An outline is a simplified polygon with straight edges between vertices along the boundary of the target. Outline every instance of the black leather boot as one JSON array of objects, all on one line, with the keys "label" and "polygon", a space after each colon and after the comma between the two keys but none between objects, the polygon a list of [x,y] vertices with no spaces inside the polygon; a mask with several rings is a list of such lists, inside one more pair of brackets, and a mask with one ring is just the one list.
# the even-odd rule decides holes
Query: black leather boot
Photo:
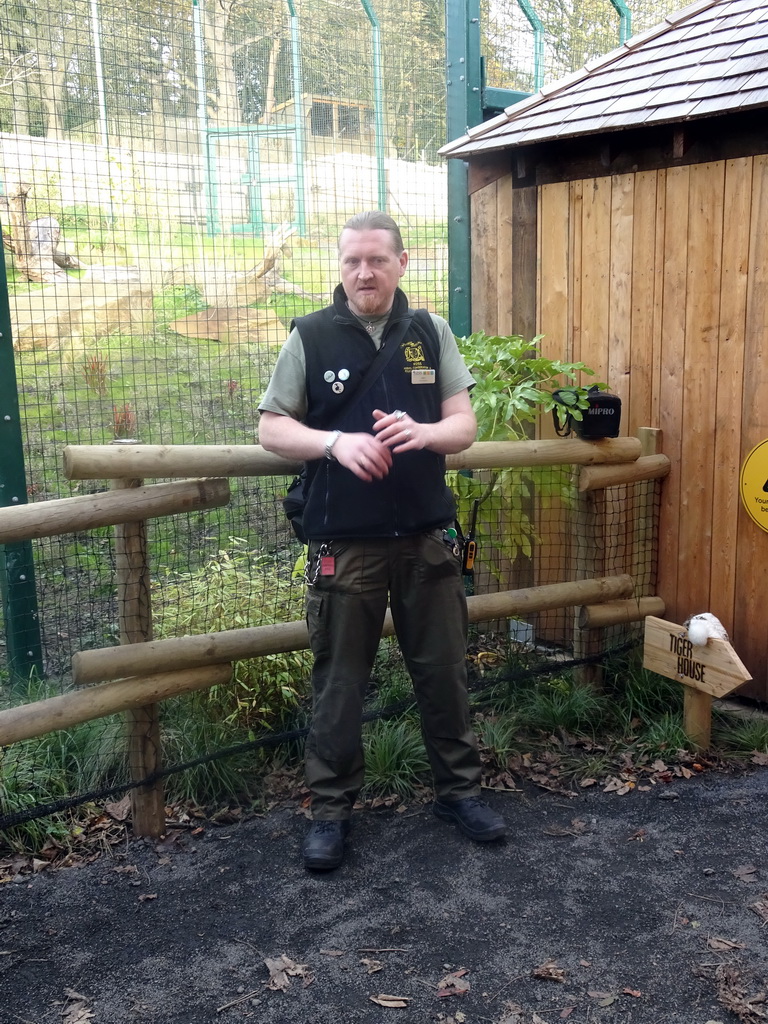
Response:
[{"label": "black leather boot", "polygon": [[344,854],[344,841],[350,827],[349,821],[320,820],[313,823],[303,842],[302,851],[305,867],[310,870],[321,871],[336,869],[342,862]]}]

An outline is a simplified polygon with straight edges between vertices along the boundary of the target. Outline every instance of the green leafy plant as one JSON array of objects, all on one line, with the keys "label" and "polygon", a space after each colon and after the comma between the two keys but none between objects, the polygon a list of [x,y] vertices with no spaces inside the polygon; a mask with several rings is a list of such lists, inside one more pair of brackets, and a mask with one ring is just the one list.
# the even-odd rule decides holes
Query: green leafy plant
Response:
[{"label": "green leafy plant", "polygon": [[768,752],[768,721],[761,719],[733,720],[730,715],[724,724],[718,719],[715,731],[718,745],[738,753],[748,754],[756,751],[762,753]]},{"label": "green leafy plant", "polygon": [[627,733],[633,732],[638,726],[658,720],[662,715],[670,713],[680,718],[683,707],[683,688],[679,683],[643,668],[641,661],[636,655],[609,663],[604,674],[604,687],[611,700],[616,724]]},{"label": "green leafy plant", "polygon": [[610,710],[609,701],[604,695],[564,677],[560,677],[539,684],[523,693],[519,706],[520,717],[528,728],[549,733],[561,731],[578,735],[594,736],[607,722]]},{"label": "green leafy plant", "polygon": [[552,393],[568,384],[573,396],[573,403],[566,409],[579,421],[588,405],[588,389],[577,384],[579,373],[594,376],[594,371],[581,361],[573,363],[548,359],[539,353],[540,334],[529,341],[518,335],[490,336],[481,331],[458,339],[460,351],[477,382],[472,392],[472,403],[478,422],[478,439],[486,441],[502,441],[525,438],[542,413],[558,412],[561,424],[565,421],[566,410],[558,403]]},{"label": "green leafy plant", "polygon": [[[482,331],[457,339],[462,356],[477,382],[472,392],[472,403],[478,423],[477,439],[481,441],[501,441],[522,440],[530,436],[541,416],[555,411],[561,424],[568,413],[579,421],[588,405],[588,388],[576,384],[581,374],[594,375],[594,371],[581,362],[567,362],[545,358],[539,351],[540,335],[529,341],[518,335],[491,336]],[[567,467],[524,468],[506,469],[478,475],[450,474],[450,484],[456,493],[460,520],[468,523],[472,506],[476,501],[481,509],[477,524],[477,533],[489,540],[501,557],[512,560],[519,554],[530,558],[537,537],[532,509],[534,498],[545,507],[554,498],[570,502],[569,472]],[[566,407],[557,402],[553,392],[566,386],[571,403]],[[487,502],[493,493],[499,494],[499,501]]]},{"label": "green leafy plant", "polygon": [[485,756],[492,764],[501,769],[505,768],[508,757],[520,748],[517,738],[519,724],[514,714],[504,717],[480,717],[476,724],[476,729],[481,748]]},{"label": "green leafy plant", "polygon": [[426,753],[418,727],[407,720],[376,721],[364,728],[363,737],[366,767],[364,792],[368,796],[393,794],[405,799],[413,795],[422,775],[428,771],[429,766]]},{"label": "green leafy plant", "polygon": [[[55,802],[68,796],[117,783],[126,777],[127,753],[123,723],[120,715],[84,722],[72,727],[22,741],[0,750],[0,807],[4,815],[23,814],[38,806]],[[0,844],[19,854],[40,851],[49,841],[68,848],[78,828],[74,811],[60,811],[44,817],[21,822],[3,831]],[[13,702],[4,702],[2,706],[31,703],[58,695],[60,691],[48,683],[33,677],[22,691],[15,693]]]},{"label": "green leafy plant", "polygon": [[668,757],[675,754],[681,750],[689,750],[691,746],[690,740],[683,729],[682,721],[679,715],[674,713],[664,713],[647,724],[640,732],[638,736],[638,748],[651,758],[660,757]]},{"label": "green leafy plant", "polygon": [[[185,573],[168,573],[153,595],[156,637],[199,634],[296,621],[303,617],[303,587],[292,580],[290,566],[276,564],[274,558],[249,549],[244,538],[230,538],[231,548],[220,551],[196,571]],[[265,655],[236,662],[233,685],[209,690],[208,703],[211,714],[233,724],[260,728],[278,721],[286,708],[295,705],[308,676],[312,658],[307,650]]]},{"label": "green leafy plant", "polygon": [[[246,740],[248,736],[246,731],[239,732],[227,723],[212,717],[210,703],[202,691],[170,699],[164,703],[161,721],[164,759],[170,764],[182,764],[210,751],[225,748]],[[253,750],[204,762],[169,776],[165,783],[168,800],[201,807],[253,799],[257,784],[259,767],[263,762],[263,756]]]}]

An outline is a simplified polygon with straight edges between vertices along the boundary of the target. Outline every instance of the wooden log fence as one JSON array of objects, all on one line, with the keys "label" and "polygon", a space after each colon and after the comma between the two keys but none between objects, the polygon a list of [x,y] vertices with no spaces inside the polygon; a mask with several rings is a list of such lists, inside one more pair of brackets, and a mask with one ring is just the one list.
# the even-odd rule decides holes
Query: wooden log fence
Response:
[{"label": "wooden log fence", "polygon": [[[140,782],[160,766],[156,704],[176,694],[227,683],[235,660],[307,648],[308,640],[305,623],[295,622],[157,641],[151,637],[147,555],[143,535],[147,518],[221,506],[229,501],[229,476],[275,476],[296,473],[300,465],[266,452],[259,446],[168,446],[136,445],[68,446],[64,451],[64,472],[69,480],[109,480],[113,490],[0,510],[0,544],[110,525],[115,526],[121,646],[75,653],[72,664],[75,690],[50,699],[0,711],[0,746],[124,710],[133,717],[131,760],[134,782]],[[643,449],[640,439],[631,437],[586,441],[577,438],[511,442],[478,442],[460,454],[446,457],[449,470],[567,465],[580,466],[579,489],[584,495],[617,484],[661,478],[669,472],[669,460]],[[611,624],[638,621],[647,614],[663,614],[663,601],[656,597],[634,597],[634,580],[628,573],[611,576],[585,574],[579,580],[469,597],[469,621],[524,617],[540,611],[574,607],[579,631],[597,630]],[[159,784],[132,790],[134,833],[159,836],[164,827],[163,789]],[[183,478],[180,482],[144,485],[144,477]],[[395,632],[388,612],[382,635]]]}]

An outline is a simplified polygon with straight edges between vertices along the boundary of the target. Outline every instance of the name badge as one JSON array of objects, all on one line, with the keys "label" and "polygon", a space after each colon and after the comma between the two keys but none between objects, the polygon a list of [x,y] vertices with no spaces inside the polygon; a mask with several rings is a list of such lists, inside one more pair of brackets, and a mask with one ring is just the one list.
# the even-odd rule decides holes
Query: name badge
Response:
[{"label": "name badge", "polygon": [[412,384],[434,384],[436,378],[435,369],[413,369],[411,372],[411,380]]}]

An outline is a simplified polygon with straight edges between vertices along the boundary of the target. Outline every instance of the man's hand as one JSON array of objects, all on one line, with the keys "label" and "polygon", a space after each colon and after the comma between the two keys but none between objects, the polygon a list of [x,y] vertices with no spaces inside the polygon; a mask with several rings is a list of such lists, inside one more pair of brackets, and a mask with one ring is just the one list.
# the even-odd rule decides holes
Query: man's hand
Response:
[{"label": "man's hand", "polygon": [[374,421],[373,426],[378,441],[389,449],[395,454],[405,451],[411,451],[420,450],[427,446],[427,433],[429,425],[418,423],[405,413],[397,410],[392,413],[388,414],[376,408],[373,412]]},{"label": "man's hand", "polygon": [[333,454],[337,461],[360,479],[369,482],[375,479],[382,479],[388,474],[392,464],[392,452],[376,438],[366,433],[341,433],[333,447]]},{"label": "man's hand", "polygon": [[441,402],[441,419],[433,423],[419,423],[401,409],[388,414],[380,409],[373,410],[373,428],[378,441],[392,450],[393,454],[428,449],[442,455],[457,453],[469,447],[475,439],[477,426],[467,389]]},{"label": "man's hand", "polygon": [[[329,431],[310,428],[288,416],[265,411],[261,413],[259,427],[259,440],[263,448],[287,459],[311,460],[324,458]],[[341,433],[333,446],[333,456],[343,466],[366,482],[385,477],[392,466],[392,454],[389,448],[381,443],[377,438],[367,433]]]}]

